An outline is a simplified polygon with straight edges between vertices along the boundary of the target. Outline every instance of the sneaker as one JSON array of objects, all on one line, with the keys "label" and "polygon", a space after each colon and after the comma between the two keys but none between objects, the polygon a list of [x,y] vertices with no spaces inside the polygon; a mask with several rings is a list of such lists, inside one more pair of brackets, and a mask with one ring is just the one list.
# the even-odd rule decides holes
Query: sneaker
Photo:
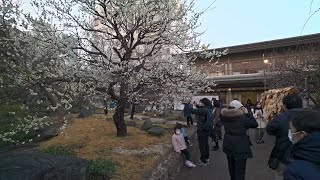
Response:
[{"label": "sneaker", "polygon": [[200,160],[199,159],[198,165],[201,166],[207,166],[208,164],[209,163],[205,163]]},{"label": "sneaker", "polygon": [[260,143],[264,143],[264,140],[260,140]]},{"label": "sneaker", "polygon": [[192,167],[196,167],[196,165],[190,161],[191,168]]},{"label": "sneaker", "polygon": [[209,161],[210,163],[210,159],[206,159],[207,164]]},{"label": "sneaker", "polygon": [[195,165],[190,161],[186,161],[185,163],[187,167],[192,168],[197,166]]}]

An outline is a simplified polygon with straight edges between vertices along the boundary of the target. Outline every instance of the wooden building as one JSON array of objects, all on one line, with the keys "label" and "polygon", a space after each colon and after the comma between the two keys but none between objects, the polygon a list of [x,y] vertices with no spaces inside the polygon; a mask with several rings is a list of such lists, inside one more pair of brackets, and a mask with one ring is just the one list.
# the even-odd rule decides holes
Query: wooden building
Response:
[{"label": "wooden building", "polygon": [[[236,98],[245,104],[249,98],[254,104],[261,99],[260,98],[261,93],[271,85],[268,82],[268,76],[265,76],[265,72],[278,66],[279,61],[274,60],[276,53],[278,58],[284,59],[280,63],[290,64],[291,58],[297,54],[302,47],[312,44],[320,44],[320,32],[319,34],[315,34],[268,41],[254,43],[213,49],[206,51],[222,51],[228,48],[228,54],[218,58],[210,59],[206,58],[199,52],[192,53],[197,57],[195,64],[198,68],[210,73],[208,75],[208,80],[215,82],[217,84],[214,88],[213,86],[214,92],[204,92],[200,95],[213,95],[218,96],[225,104]],[[286,53],[289,51],[294,53]]]}]

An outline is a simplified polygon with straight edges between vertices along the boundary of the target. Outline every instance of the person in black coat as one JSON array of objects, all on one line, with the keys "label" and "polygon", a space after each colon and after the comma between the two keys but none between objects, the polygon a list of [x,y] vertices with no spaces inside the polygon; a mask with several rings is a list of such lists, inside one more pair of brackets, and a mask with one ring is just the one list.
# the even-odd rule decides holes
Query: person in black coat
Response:
[{"label": "person in black coat", "polygon": [[[198,165],[203,166],[207,166],[209,162],[209,145],[208,140],[210,132],[212,128],[213,122],[209,122],[213,120],[208,118],[208,113],[210,113],[210,109],[209,109],[211,102],[208,98],[204,98],[202,100],[201,98],[199,105],[197,105],[197,109],[192,109],[190,113],[195,114],[195,118],[197,122],[197,133],[199,148],[201,156]],[[212,114],[212,109],[211,112]]]},{"label": "person in black coat", "polygon": [[[268,134],[276,137],[276,139],[274,147],[270,155],[269,160],[269,164],[275,164],[274,168],[275,170],[275,179],[283,179],[283,170],[286,164],[288,164],[291,160],[290,151],[289,151],[293,143],[289,140],[288,136],[289,126],[289,120],[292,115],[292,113],[290,113],[289,109],[301,109],[302,107],[302,99],[296,94],[290,94],[292,95],[288,95],[283,98],[283,103],[285,108],[285,112],[281,113],[274,117],[274,119],[267,125],[266,130]],[[272,163],[275,162],[277,163]]]},{"label": "person in black coat", "polygon": [[230,104],[228,109],[226,108],[222,109],[221,113],[224,123],[225,133],[223,143],[223,152],[227,155],[229,171],[230,176],[232,180],[245,180],[246,164],[247,159],[253,157],[252,152],[250,146],[250,142],[249,137],[246,133],[249,128],[254,128],[258,127],[258,125],[252,114],[248,113],[248,111],[238,100],[233,100]]},{"label": "person in black coat", "polygon": [[284,171],[284,180],[320,180],[320,113],[318,112],[307,110],[298,111],[298,114],[293,118],[291,118],[290,125],[289,138],[294,144],[291,151],[292,158],[295,160],[288,164]]},{"label": "person in black coat", "polygon": [[182,112],[184,117],[185,117],[187,121],[187,125],[191,125],[189,124],[193,125],[192,115],[191,111],[192,109],[192,105],[189,103],[184,103],[184,108]]}]

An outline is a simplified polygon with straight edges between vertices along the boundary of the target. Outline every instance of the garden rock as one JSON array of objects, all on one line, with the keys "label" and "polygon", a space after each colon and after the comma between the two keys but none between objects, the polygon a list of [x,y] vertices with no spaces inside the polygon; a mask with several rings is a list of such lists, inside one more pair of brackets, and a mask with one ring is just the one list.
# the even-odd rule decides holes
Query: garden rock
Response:
[{"label": "garden rock", "polygon": [[88,107],[86,107],[82,109],[78,116],[78,118],[83,118],[88,117],[93,115],[93,110]]},{"label": "garden rock", "polygon": [[151,118],[146,116],[142,116],[141,119],[141,120],[145,121],[146,120],[150,120]]},{"label": "garden rock", "polygon": [[164,132],[164,128],[158,127],[153,127],[149,129],[148,132],[148,133],[153,135],[158,136],[162,135]]},{"label": "garden rock", "polygon": [[168,121],[160,118],[152,118],[150,119],[153,123],[158,124],[166,124],[164,123]]},{"label": "garden rock", "polygon": [[153,124],[151,120],[150,119],[146,119],[148,120],[145,120],[141,127],[141,131],[142,130],[146,131],[153,127]]},{"label": "garden rock", "polygon": [[87,177],[87,161],[76,157],[56,156],[43,154],[31,153],[32,154],[27,153],[23,154],[17,154],[5,157],[0,162],[0,179],[4,180],[19,179],[29,180],[40,179],[53,180],[60,179],[81,180],[85,180]]},{"label": "garden rock", "polygon": [[129,121],[125,124],[128,126],[136,126],[137,125],[135,121]]}]

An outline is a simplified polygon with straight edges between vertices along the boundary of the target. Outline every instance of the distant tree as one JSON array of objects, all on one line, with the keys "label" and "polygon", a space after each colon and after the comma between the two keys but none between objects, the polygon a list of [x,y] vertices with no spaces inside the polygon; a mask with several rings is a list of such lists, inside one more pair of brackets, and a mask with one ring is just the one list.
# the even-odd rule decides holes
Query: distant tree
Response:
[{"label": "distant tree", "polygon": [[286,87],[290,86],[294,86],[298,87],[301,91],[303,96],[307,99],[311,98],[315,102],[313,103],[319,104],[320,100],[320,80],[320,73],[320,44],[310,44],[306,45],[302,45],[282,52],[278,51],[274,51],[271,57],[272,67],[268,67],[267,75],[272,78],[268,78],[268,85],[272,88]]}]

